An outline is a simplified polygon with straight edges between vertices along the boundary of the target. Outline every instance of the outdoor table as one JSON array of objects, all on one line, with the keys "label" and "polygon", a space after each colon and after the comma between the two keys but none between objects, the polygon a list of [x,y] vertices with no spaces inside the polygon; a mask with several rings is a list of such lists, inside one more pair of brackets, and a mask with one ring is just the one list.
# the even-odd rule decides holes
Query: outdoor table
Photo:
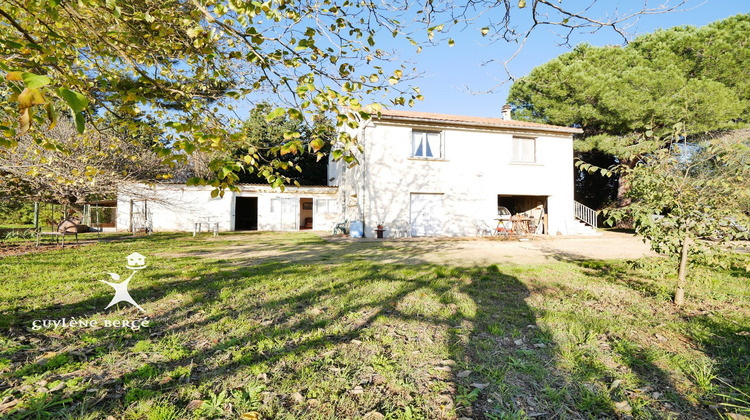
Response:
[{"label": "outdoor table", "polygon": [[525,236],[530,234],[530,223],[532,219],[528,217],[517,215],[511,217],[512,227],[512,232],[520,236],[522,235]]},{"label": "outdoor table", "polygon": [[211,230],[211,225],[213,225],[213,236],[218,236],[219,228],[219,222],[203,221],[196,221],[194,222],[194,226],[193,237],[194,237],[201,232],[202,226],[204,224],[208,225],[206,230],[207,232],[210,228]]}]

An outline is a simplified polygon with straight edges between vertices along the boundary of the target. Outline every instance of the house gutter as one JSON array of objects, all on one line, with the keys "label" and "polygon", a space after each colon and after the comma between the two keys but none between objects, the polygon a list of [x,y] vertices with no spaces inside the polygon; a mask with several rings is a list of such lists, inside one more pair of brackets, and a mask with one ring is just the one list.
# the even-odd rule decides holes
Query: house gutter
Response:
[{"label": "house gutter", "polygon": [[555,133],[574,134],[579,134],[583,132],[582,128],[572,127],[542,126],[520,125],[512,125],[494,124],[454,120],[450,119],[434,118],[417,118],[405,116],[401,116],[383,115],[378,122],[411,123],[434,124],[457,126],[472,128],[480,128],[492,130],[517,131],[529,131]]}]

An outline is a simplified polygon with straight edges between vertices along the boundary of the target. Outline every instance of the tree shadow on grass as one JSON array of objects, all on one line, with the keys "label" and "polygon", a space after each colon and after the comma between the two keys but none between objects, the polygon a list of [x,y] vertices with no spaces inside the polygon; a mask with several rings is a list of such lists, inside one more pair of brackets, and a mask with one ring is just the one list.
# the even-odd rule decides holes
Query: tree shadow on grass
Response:
[{"label": "tree shadow on grass", "polygon": [[[191,400],[220,400],[221,390],[229,393],[218,404],[228,418],[256,409],[265,418],[361,418],[374,411],[393,418],[496,418],[531,415],[547,418],[616,416],[607,392],[577,383],[583,377],[599,378],[608,375],[608,370],[583,354],[568,355],[582,375],[562,369],[554,330],[536,323],[553,310],[533,308],[527,302],[535,288],[500,267],[451,268],[430,264],[383,264],[367,261],[313,263],[322,250],[312,245],[296,253],[302,263],[267,262],[259,265],[239,266],[234,261],[179,259],[169,267],[184,267],[184,274],[169,273],[158,265],[131,288],[132,296],[152,314],[152,327],[138,331],[108,328],[51,332],[29,332],[28,322],[41,316],[93,316],[130,319],[140,316],[137,310],[125,306],[107,315],[93,308],[104,308],[112,296],[106,288],[74,302],[12,312],[3,321],[12,328],[3,330],[6,342],[14,343],[1,357],[11,359],[13,371],[5,372],[0,392],[21,399],[21,389],[60,400],[70,397],[73,401],[55,415],[67,413],[130,415],[137,418],[139,410],[174,409],[181,417]],[[231,393],[244,385],[264,390],[258,400],[244,399]],[[82,385],[70,385],[54,391],[45,385],[77,378]],[[25,401],[12,409],[19,418],[32,413]],[[571,334],[587,342],[584,328],[571,327]],[[344,254],[361,250],[356,244],[342,244]],[[208,417],[200,408],[197,416]]]}]

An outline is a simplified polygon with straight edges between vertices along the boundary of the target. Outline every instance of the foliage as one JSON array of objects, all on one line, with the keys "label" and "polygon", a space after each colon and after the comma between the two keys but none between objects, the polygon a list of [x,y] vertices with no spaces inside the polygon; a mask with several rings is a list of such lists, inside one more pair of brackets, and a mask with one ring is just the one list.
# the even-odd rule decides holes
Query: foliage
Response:
[{"label": "foliage", "polygon": [[[246,183],[262,183],[267,182],[267,175],[275,171],[284,178],[285,182],[291,182],[297,185],[327,185],[327,166],[328,160],[318,153],[311,153],[307,151],[317,147],[322,154],[328,154],[330,146],[335,139],[335,126],[321,115],[314,116],[312,128],[298,121],[294,121],[284,117],[279,117],[269,121],[265,118],[265,114],[274,107],[270,103],[252,110],[249,117],[244,124],[245,138],[237,144],[238,149],[234,151],[234,155],[240,157],[247,153],[248,147],[257,150],[262,164],[257,170],[250,168],[239,174],[239,182]],[[298,154],[297,149],[288,149],[284,147],[285,140],[284,135],[289,132],[299,133],[298,140],[305,146],[303,151]]]},{"label": "foliage", "polygon": [[[598,47],[583,44],[535,69],[512,86],[508,97],[516,117],[561,125],[575,125],[584,129],[584,135],[575,142],[576,150],[584,152],[594,150],[614,155],[623,167],[630,169],[644,156],[654,151],[706,132],[735,126],[737,121],[748,121],[750,116],[750,91],[747,87],[747,69],[750,64],[750,54],[744,46],[750,38],[750,14],[736,16],[699,28],[688,26],[659,31],[639,37],[625,47],[612,46]],[[579,161],[581,169],[609,174],[608,169]],[[623,188],[618,198],[622,201],[627,188]]]},{"label": "foliage", "polygon": [[610,221],[614,222],[628,216],[633,219],[637,233],[650,241],[654,250],[676,259],[680,256],[680,283],[684,281],[687,259],[701,253],[705,261],[716,261],[710,254],[724,252],[723,241],[749,237],[750,209],[747,205],[750,192],[747,187],[750,176],[750,131],[744,130],[706,140],[690,148],[661,149],[644,158],[644,162],[627,174],[632,184],[629,194],[633,201],[628,207],[611,213]]},{"label": "foliage", "polygon": [[176,175],[185,179],[186,168],[182,165],[166,166],[155,152],[135,133],[127,134],[111,130],[105,134],[91,130],[81,135],[77,134],[71,122],[63,119],[45,134],[50,139],[54,140],[55,147],[38,143],[30,136],[21,136],[14,151],[0,149],[0,195],[11,196],[15,200],[27,200],[70,203],[86,201],[90,197],[112,197],[124,182],[134,181],[149,182],[172,179]]},{"label": "foliage", "polygon": [[[419,73],[382,44],[393,38],[411,42],[418,53],[425,46],[445,41],[451,46],[456,43],[444,35],[450,28],[470,28],[490,40],[519,41],[540,25],[558,25],[571,32],[577,29],[619,28],[642,13],[662,13],[674,8],[661,5],[602,20],[568,9],[551,0],[536,0],[527,8],[525,0],[479,1],[465,3],[445,1],[350,2],[294,0],[243,2],[220,0],[51,1],[47,0],[6,0],[0,7],[0,69],[5,75],[0,91],[0,147],[14,149],[23,133],[42,147],[61,148],[60,142],[46,134],[46,128],[55,124],[59,115],[68,114],[81,134],[89,123],[98,128],[103,111],[125,122],[140,118],[158,124],[160,136],[154,147],[163,159],[179,161],[197,152],[210,157],[211,179],[191,179],[191,183],[210,184],[222,190],[239,181],[238,173],[253,167],[256,173],[268,170],[265,180],[278,188],[286,181],[273,164],[265,167],[259,154],[251,148],[240,158],[228,154],[243,138],[243,112],[256,108],[270,97],[284,104],[266,113],[267,119],[286,118],[315,127],[310,118],[324,112],[340,127],[356,127],[361,119],[367,119],[384,105],[411,105],[423,95],[407,82]],[[299,131],[288,131],[280,151],[290,153],[321,153],[322,146],[318,141],[301,142]],[[352,163],[357,140],[341,130],[338,138],[340,157]],[[523,30],[516,25],[511,11],[534,21]]]}]

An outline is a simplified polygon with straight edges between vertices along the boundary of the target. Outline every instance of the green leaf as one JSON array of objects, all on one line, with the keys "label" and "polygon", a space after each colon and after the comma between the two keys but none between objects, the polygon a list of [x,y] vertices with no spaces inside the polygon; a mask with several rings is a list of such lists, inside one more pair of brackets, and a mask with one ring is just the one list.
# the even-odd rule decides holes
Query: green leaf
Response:
[{"label": "green leaf", "polygon": [[273,111],[271,113],[267,114],[265,118],[266,122],[269,122],[286,114],[286,112],[284,108],[278,107],[280,108],[277,108]]},{"label": "green leaf", "polygon": [[74,113],[78,113],[84,110],[88,106],[89,102],[88,98],[81,94],[77,92],[70,90],[66,88],[57,88],[57,94],[66,101]]},{"label": "green leaf", "polygon": [[287,112],[291,119],[299,121],[303,121],[303,116],[301,112],[298,110],[294,108],[288,108]]},{"label": "green leaf", "polygon": [[58,116],[56,111],[52,103],[50,102],[45,105],[45,108],[47,113],[47,117],[50,123],[48,127],[48,130],[52,129],[57,123],[57,120]]},{"label": "green leaf", "polygon": [[75,118],[76,128],[78,133],[82,135],[85,130],[85,119],[82,112],[78,112],[76,113],[75,114]]},{"label": "green leaf", "polygon": [[216,198],[219,194],[219,190],[217,189],[215,189],[211,191],[211,198]]},{"label": "green leaf", "polygon": [[33,73],[28,72],[24,72],[21,76],[27,88],[36,89],[48,85],[51,81],[51,79],[45,76],[41,75],[37,75]]}]

